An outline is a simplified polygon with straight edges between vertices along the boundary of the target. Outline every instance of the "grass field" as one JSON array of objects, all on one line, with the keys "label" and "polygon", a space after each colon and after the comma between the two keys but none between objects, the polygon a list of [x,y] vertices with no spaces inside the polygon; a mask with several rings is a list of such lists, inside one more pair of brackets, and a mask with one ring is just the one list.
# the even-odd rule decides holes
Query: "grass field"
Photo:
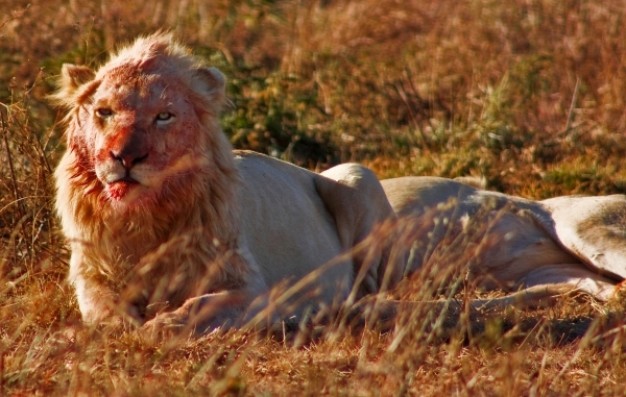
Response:
[{"label": "grass field", "polygon": [[462,316],[455,325],[437,323],[436,313],[419,313],[399,319],[396,326],[384,332],[369,326],[349,330],[330,325],[314,338],[234,332],[188,341],[149,342],[134,334],[83,327],[70,289],[65,283],[68,255],[53,212],[52,172],[63,148],[61,114],[46,101],[64,62],[98,66],[115,46],[159,29],[170,30],[229,77],[228,94],[234,105],[223,114],[223,126],[235,147],[265,152],[318,171],[342,161],[359,161],[373,168],[381,178],[403,175],[476,176],[484,179],[489,188],[534,199],[563,194],[626,193],[626,138],[626,39],[626,7],[621,2],[582,0],[467,0],[350,0],[288,1],[282,0],[157,0],[152,2],[52,0],[38,2],[0,0],[0,193],[0,395],[105,395],[109,396],[262,395],[344,395],[348,396],[441,395],[623,395],[626,381],[623,310],[587,301],[572,301],[534,312],[511,311],[502,317],[484,319]]}]

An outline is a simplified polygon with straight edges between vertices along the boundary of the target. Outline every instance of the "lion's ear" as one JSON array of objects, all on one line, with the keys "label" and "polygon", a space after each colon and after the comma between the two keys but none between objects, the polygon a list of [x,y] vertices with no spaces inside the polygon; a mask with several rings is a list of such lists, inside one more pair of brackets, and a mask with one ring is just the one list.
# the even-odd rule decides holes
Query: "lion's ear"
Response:
[{"label": "lion's ear", "polygon": [[210,67],[206,68],[200,68],[196,70],[196,76],[202,81],[202,93],[216,108],[219,112],[224,104],[225,100],[225,94],[226,78],[220,70],[214,67]]},{"label": "lion's ear", "polygon": [[79,88],[89,82],[93,81],[95,77],[95,72],[90,68],[86,66],[69,64],[62,64],[61,74],[58,85],[59,89],[55,94],[51,96],[51,99],[61,105],[73,106],[76,102],[78,96],[77,93]]},{"label": "lion's ear", "polygon": [[95,78],[95,72],[90,68],[86,66],[65,63],[62,65],[61,74],[61,84],[63,89],[75,91],[79,87]]}]

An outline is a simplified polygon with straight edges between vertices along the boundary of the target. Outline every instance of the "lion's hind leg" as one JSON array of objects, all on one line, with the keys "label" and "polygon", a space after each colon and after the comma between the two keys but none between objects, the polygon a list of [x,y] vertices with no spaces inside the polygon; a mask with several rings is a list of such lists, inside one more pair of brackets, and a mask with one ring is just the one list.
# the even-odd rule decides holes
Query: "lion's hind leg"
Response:
[{"label": "lion's hind leg", "polygon": [[408,319],[420,319],[428,318],[435,323],[456,324],[459,318],[464,312],[476,319],[483,319],[504,315],[511,309],[526,310],[552,307],[561,300],[575,298],[584,293],[573,284],[566,283],[536,285],[499,297],[460,299],[440,299],[415,301],[399,300],[391,300],[384,297],[370,296],[361,300],[351,307],[347,314],[350,324],[367,324],[381,330],[390,330]]},{"label": "lion's hind leg", "polygon": [[562,288],[568,288],[573,292],[586,294],[591,296],[600,301],[606,301],[611,298],[615,290],[616,282],[604,276],[586,268],[583,264],[563,264],[545,265],[532,271],[527,274],[520,280],[519,285],[528,288],[554,286],[562,286]]},{"label": "lion's hind leg", "polygon": [[520,289],[502,296],[479,298],[474,298],[419,300],[394,300],[378,295],[374,295],[364,298],[351,308],[350,317],[353,321],[369,323],[384,329],[391,329],[400,317],[417,318],[430,313],[447,320],[455,319],[466,311],[478,318],[501,315],[512,309],[525,310],[551,307],[562,301],[587,296],[602,302],[615,297],[618,288],[613,281],[586,268],[582,264],[564,264],[546,265],[530,271],[516,286]]},{"label": "lion's hind leg", "polygon": [[606,301],[612,297],[616,287],[613,281],[585,268],[580,264],[556,264],[552,265],[546,265],[530,271],[518,282],[519,290],[500,297],[473,299],[467,301],[471,309],[486,313],[491,312],[501,312],[509,308],[526,309],[537,309],[552,306],[560,300],[583,295],[589,296],[599,301]]}]

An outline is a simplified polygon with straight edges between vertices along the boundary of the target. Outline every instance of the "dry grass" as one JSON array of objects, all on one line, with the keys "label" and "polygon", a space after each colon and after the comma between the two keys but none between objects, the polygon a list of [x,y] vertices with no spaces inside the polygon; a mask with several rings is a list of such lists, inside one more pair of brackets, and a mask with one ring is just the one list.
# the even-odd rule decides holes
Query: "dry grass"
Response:
[{"label": "dry grass", "polygon": [[[99,64],[114,45],[160,28],[170,29],[229,76],[229,94],[235,105],[222,118],[234,145],[267,152],[315,169],[340,161],[357,160],[372,166],[381,177],[411,174],[484,176],[491,188],[532,197],[577,193],[600,194],[626,191],[625,140],[626,43],[623,39],[626,9],[620,2],[596,2],[588,0],[442,1],[224,1],[84,2],[55,0],[40,2],[2,0],[0,28],[0,395],[206,395],[241,394],[264,395],[622,395],[625,364],[622,311],[599,307],[591,302],[573,302],[534,312],[512,312],[486,319],[462,314],[457,322],[438,321],[438,314],[422,310],[402,316],[394,328],[384,333],[372,325],[347,330],[331,325],[313,340],[273,337],[240,331],[189,341],[148,342],[135,334],[81,327],[73,296],[64,282],[67,257],[52,210],[51,173],[62,149],[60,117],[44,100],[63,62]],[[432,295],[432,280],[422,274],[397,293],[416,298]],[[440,257],[441,264],[471,260],[458,251]],[[460,285],[458,298],[471,286]]]}]

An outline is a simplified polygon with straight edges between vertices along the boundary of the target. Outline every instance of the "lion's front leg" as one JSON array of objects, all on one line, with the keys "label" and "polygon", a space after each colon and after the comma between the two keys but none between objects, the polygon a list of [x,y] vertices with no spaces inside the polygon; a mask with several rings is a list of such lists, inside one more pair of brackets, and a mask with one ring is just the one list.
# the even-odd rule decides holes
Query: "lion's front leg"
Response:
[{"label": "lion's front leg", "polygon": [[[187,293],[184,297],[191,297],[184,300],[182,304],[171,301],[170,310],[158,312],[151,319],[152,314],[148,314],[145,318],[151,318],[142,327],[142,331],[152,336],[165,332],[170,333],[180,333],[198,336],[216,329],[226,329],[245,326],[250,320],[267,307],[267,298],[268,288],[253,257],[245,246],[231,251],[225,258],[214,264],[225,263],[229,265],[221,268],[212,268],[212,277],[208,277],[206,281],[190,291],[200,291],[196,297],[194,293]],[[215,277],[220,269],[226,269],[231,273],[219,281]],[[182,284],[193,285],[191,279]],[[224,285],[224,280],[228,280],[232,285]],[[221,292],[201,293],[205,291],[215,291],[216,289]]]},{"label": "lion's front leg", "polygon": [[164,333],[169,333],[195,335],[201,335],[216,329],[225,329],[242,326],[250,300],[245,293],[237,291],[225,291],[218,293],[207,294],[188,299],[178,308],[171,311],[161,312],[142,326],[141,332],[151,337]]},{"label": "lion's front leg", "polygon": [[[84,322],[91,325],[96,325],[106,323],[121,323],[121,317],[118,315],[120,310],[116,303],[117,299],[115,299],[116,295],[111,289],[82,275],[77,270],[80,266],[75,266],[70,272],[69,282],[74,288],[81,316]],[[72,263],[78,263],[78,260],[72,257]]]}]

